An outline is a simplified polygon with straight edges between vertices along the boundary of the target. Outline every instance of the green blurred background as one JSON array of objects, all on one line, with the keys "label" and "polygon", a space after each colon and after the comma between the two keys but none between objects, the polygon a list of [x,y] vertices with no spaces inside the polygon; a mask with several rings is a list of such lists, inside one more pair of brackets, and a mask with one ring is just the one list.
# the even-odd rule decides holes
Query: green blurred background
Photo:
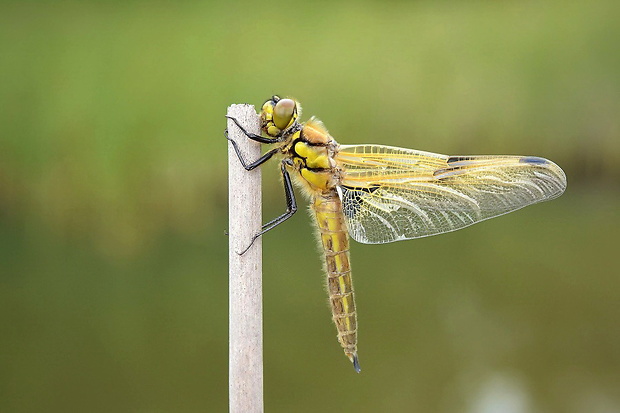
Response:
[{"label": "green blurred background", "polygon": [[[563,197],[456,233],[388,245],[351,247],[360,322],[361,375],[356,375],[338,345],[327,305],[321,266],[308,216],[302,212],[264,238],[265,407],[270,412],[620,412],[620,278],[617,264],[620,188],[620,6],[616,0],[577,1],[532,1],[200,2],[6,1],[0,4],[0,412],[219,412],[227,410],[227,175],[224,113],[232,102],[259,105],[274,92],[301,100],[306,118],[317,114],[341,143],[378,143],[452,154],[519,154],[549,157],[565,169],[570,186]],[[265,220],[285,209],[276,163],[263,168]]]}]

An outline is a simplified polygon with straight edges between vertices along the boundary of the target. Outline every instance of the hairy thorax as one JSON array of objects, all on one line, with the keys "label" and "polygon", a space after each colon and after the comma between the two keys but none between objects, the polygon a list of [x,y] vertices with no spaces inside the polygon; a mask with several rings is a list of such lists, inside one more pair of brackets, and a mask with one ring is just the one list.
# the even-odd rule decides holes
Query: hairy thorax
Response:
[{"label": "hairy thorax", "polygon": [[298,131],[292,134],[282,151],[285,157],[290,159],[289,167],[293,168],[294,174],[301,185],[312,191],[333,191],[342,179],[342,172],[335,159],[339,145],[329,134],[321,122],[315,119],[311,119]]}]

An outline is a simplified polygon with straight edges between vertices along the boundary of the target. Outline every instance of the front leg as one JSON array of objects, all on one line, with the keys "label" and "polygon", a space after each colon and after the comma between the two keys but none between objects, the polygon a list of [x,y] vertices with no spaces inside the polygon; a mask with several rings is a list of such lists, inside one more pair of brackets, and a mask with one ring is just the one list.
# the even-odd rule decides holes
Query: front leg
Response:
[{"label": "front leg", "polygon": [[246,170],[250,171],[254,169],[269,160],[273,155],[279,151],[279,148],[272,149],[264,154],[259,158],[255,161],[251,162],[246,161],[243,155],[239,149],[237,143],[233,139],[229,137],[227,129],[225,133],[226,138],[231,142],[238,158],[241,163]]},{"label": "front leg", "polygon": [[[268,138],[249,132],[240,124],[236,118],[226,115],[226,119],[227,118],[233,121],[236,125],[248,138],[261,143],[272,144],[281,141],[277,138]],[[226,129],[226,137],[230,140],[228,137],[228,133]]]}]

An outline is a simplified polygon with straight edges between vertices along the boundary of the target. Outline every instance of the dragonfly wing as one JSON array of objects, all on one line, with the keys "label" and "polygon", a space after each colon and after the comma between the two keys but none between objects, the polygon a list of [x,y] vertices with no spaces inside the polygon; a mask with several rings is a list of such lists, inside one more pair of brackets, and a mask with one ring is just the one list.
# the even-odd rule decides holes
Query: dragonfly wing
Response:
[{"label": "dragonfly wing", "polygon": [[555,163],[543,158],[528,156],[449,156],[420,151],[377,145],[343,145],[335,158],[343,171],[343,178],[339,189],[350,234],[356,241],[371,244],[384,243],[433,235],[456,230],[490,218],[510,212],[535,203],[552,199],[562,194],[566,187],[565,173]]}]

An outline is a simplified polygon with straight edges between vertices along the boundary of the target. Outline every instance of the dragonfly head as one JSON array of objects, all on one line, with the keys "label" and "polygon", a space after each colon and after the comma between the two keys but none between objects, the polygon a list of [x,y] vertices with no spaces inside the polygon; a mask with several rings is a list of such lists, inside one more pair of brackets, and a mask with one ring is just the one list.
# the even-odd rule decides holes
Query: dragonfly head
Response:
[{"label": "dragonfly head", "polygon": [[301,108],[298,102],[292,99],[285,98],[283,99],[278,96],[274,95],[263,104],[261,111],[261,127],[266,134],[273,137],[277,137],[286,129],[295,123],[301,112]]}]

